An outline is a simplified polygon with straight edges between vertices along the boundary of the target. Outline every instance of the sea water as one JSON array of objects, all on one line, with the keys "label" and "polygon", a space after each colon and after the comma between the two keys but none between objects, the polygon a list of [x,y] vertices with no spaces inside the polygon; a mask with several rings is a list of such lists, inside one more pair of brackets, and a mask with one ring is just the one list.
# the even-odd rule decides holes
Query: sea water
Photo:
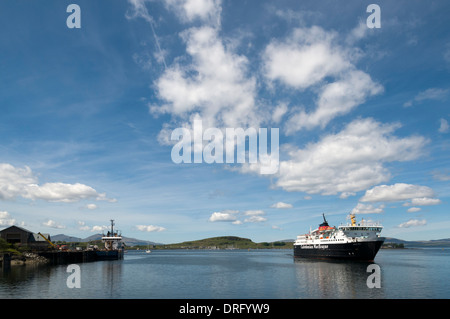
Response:
[{"label": "sea water", "polygon": [[[123,260],[82,263],[78,267],[79,287],[74,287],[69,284],[71,273],[67,265],[47,266],[13,266],[7,271],[0,272],[0,299],[29,299],[27,298],[50,299],[60,298],[69,299],[253,299],[341,299],[446,299],[450,297],[450,249],[435,248],[427,249],[384,249],[380,250],[373,263],[320,261],[294,258],[292,250],[269,249],[257,250],[153,250],[150,254],[143,251],[128,251]],[[373,274],[369,267],[372,263],[379,266],[379,289],[368,284]]]}]

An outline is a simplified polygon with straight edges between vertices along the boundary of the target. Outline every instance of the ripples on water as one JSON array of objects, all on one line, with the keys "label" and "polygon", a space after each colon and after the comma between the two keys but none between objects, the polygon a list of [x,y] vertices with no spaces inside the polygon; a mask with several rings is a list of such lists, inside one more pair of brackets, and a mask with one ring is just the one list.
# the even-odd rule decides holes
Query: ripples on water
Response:
[{"label": "ripples on water", "polygon": [[303,259],[294,259],[291,250],[220,250],[216,251],[196,250],[154,250],[150,255],[142,251],[128,251],[123,261],[110,261],[86,263],[81,264],[81,288],[67,288],[66,281],[69,275],[66,271],[68,265],[52,266],[13,266],[10,271],[0,273],[0,298],[67,298],[162,299],[286,299],[311,298],[450,298],[450,290],[447,285],[450,271],[450,249],[405,249],[403,250],[381,250],[374,261],[381,268],[381,288],[368,288],[366,282],[370,274],[367,270],[368,263],[314,261]]}]

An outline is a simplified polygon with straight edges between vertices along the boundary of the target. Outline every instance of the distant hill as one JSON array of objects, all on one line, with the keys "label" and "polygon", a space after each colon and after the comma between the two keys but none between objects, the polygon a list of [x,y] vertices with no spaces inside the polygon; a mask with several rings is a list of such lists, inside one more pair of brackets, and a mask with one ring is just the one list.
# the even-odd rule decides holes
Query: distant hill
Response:
[{"label": "distant hill", "polygon": [[444,239],[435,240],[423,241],[407,241],[395,238],[391,238],[387,237],[385,240],[385,244],[389,243],[398,244],[403,244],[406,248],[411,247],[450,247],[450,238]]},{"label": "distant hill", "polygon": [[53,242],[61,241],[70,242],[80,242],[84,241],[82,239],[77,237],[69,236],[62,234],[57,234],[59,235],[54,235],[50,237]]},{"label": "distant hill", "polygon": [[[81,238],[70,236],[68,236],[63,234],[60,234],[52,236],[51,237],[52,242],[57,242],[59,241],[68,243],[71,242],[89,242],[101,240],[102,236],[102,234],[95,234],[85,238]],[[148,241],[122,236],[123,242],[124,242],[126,246],[151,245],[163,245],[160,243],[150,242]]]},{"label": "distant hill", "polygon": [[157,246],[153,248],[168,249],[251,249],[274,248],[292,248],[292,242],[282,241],[272,242],[268,242],[256,243],[251,240],[247,238],[243,238],[234,236],[224,236],[220,237],[215,237],[192,241],[188,241],[180,243]]},{"label": "distant hill", "polygon": [[[175,249],[179,248],[188,249],[250,249],[273,248],[292,248],[294,240],[290,239],[281,240],[273,242],[266,242],[256,243],[249,239],[233,236],[222,236],[220,237],[215,237],[172,244],[163,244],[134,238],[122,237],[125,244],[130,247],[135,246],[145,246],[152,245],[154,249],[159,248]],[[403,244],[405,248],[412,247],[450,247],[450,238],[436,240],[422,241],[407,241],[395,238],[386,237],[385,244]],[[54,243],[59,241],[68,243],[71,242],[89,242],[101,240],[102,234],[95,234],[85,238],[81,238],[60,234],[57,235],[51,236],[51,239]]]}]

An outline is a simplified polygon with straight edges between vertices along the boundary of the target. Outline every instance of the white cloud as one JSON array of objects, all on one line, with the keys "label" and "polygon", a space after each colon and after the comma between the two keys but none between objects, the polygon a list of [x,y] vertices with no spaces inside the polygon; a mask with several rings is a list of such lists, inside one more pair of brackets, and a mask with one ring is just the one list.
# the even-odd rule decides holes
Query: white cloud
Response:
[{"label": "white cloud", "polygon": [[11,218],[10,214],[6,211],[0,211],[0,226],[11,226],[15,224],[16,224],[16,220],[12,218]]},{"label": "white cloud", "polygon": [[413,198],[410,203],[405,203],[404,206],[425,206],[436,205],[441,204],[441,200],[437,198],[420,197],[418,198]]},{"label": "white cloud", "polygon": [[271,208],[286,209],[294,207],[292,206],[294,205],[282,202],[278,202],[276,203],[272,205],[271,204]]},{"label": "white cloud", "polygon": [[159,98],[166,103],[161,105],[151,105],[149,110],[153,113],[167,113],[182,119],[187,119],[188,115],[198,114],[204,122],[205,127],[245,127],[258,124],[259,120],[256,112],[255,99],[256,79],[246,76],[246,70],[248,62],[247,58],[234,53],[224,45],[218,34],[218,30],[210,27],[190,28],[182,34],[187,46],[187,53],[192,57],[192,63],[188,65],[175,64],[166,70],[156,83]]},{"label": "white cloud", "polygon": [[312,112],[308,113],[302,110],[290,118],[291,119],[287,122],[286,135],[302,129],[311,129],[318,126],[323,127],[327,125],[331,120],[337,116],[345,114],[364,102],[370,96],[382,92],[383,88],[379,85],[373,82],[370,76],[362,71],[353,70],[348,72],[336,81],[323,86],[319,95],[317,103],[317,108]]},{"label": "white cloud", "polygon": [[[422,148],[427,143],[424,138],[416,136],[401,138],[394,137],[392,133],[399,126],[395,125],[383,125],[371,119],[360,119],[352,122],[339,133],[326,136],[316,143],[310,143],[303,149],[297,149],[293,146],[288,150],[289,160],[280,161],[280,168],[275,185],[287,191],[294,191],[305,192],[309,194],[317,194],[330,195],[339,193],[348,194],[367,189],[375,185],[388,181],[390,177],[389,171],[384,167],[382,163],[397,161],[405,161],[414,159],[421,155]],[[256,163],[242,166],[241,172],[252,172],[257,168]]]},{"label": "white cloud", "polygon": [[254,216],[250,216],[250,217],[245,219],[244,222],[249,222],[254,223],[267,221],[267,219],[265,217],[256,215],[252,215]]},{"label": "white cloud", "polygon": [[50,220],[50,219],[42,223],[42,225],[47,227],[59,229],[64,229],[67,227],[63,225],[62,225],[57,222],[53,220]]},{"label": "white cloud", "polygon": [[440,119],[440,123],[439,132],[442,133],[447,133],[449,130],[449,125],[447,120],[442,118]]},{"label": "white cloud", "polygon": [[412,227],[423,226],[427,224],[426,220],[422,220],[412,219],[408,221],[397,226],[400,228],[408,228]]},{"label": "white cloud", "polygon": [[26,166],[23,168],[16,168],[10,164],[4,163],[0,163],[0,199],[12,199],[18,196],[26,195],[26,187],[37,182],[37,178],[33,175],[31,169]]},{"label": "white cloud", "polygon": [[73,202],[91,198],[98,200],[107,200],[113,202],[115,199],[108,199],[104,193],[101,194],[91,187],[80,183],[71,184],[61,183],[46,183],[42,185],[38,185],[38,180],[29,167],[19,168],[3,162],[0,166],[0,199],[13,199],[20,196],[21,197],[33,200],[39,199],[51,202]]},{"label": "white cloud", "polygon": [[107,226],[101,226],[95,225],[97,226],[93,226],[90,231],[93,232],[102,232],[107,230],[110,228]]},{"label": "white cloud", "polygon": [[344,199],[345,199],[351,196],[355,196],[357,194],[353,192],[344,192],[340,194],[339,198]]},{"label": "white cloud", "polygon": [[352,214],[374,214],[382,213],[384,210],[384,205],[379,205],[381,206],[376,207],[370,204],[368,204],[358,203],[356,207],[352,210]]},{"label": "white cloud", "polygon": [[[296,28],[289,37],[282,41],[274,40],[267,46],[263,55],[265,76],[272,81],[279,81],[288,86],[301,90],[316,86],[320,86],[317,104],[317,108],[311,112],[307,112],[302,109],[298,113],[291,116],[286,128],[286,134],[290,134],[301,129],[310,129],[317,126],[323,127],[337,116],[347,113],[357,106],[365,102],[368,97],[382,92],[383,88],[372,80],[368,74],[356,69],[352,62],[357,54],[355,49],[342,47],[337,32],[328,32],[317,26],[309,28]],[[327,78],[333,78],[334,82],[326,83]]]},{"label": "white cloud", "polygon": [[407,212],[412,213],[421,211],[421,208],[417,207],[412,207],[408,209]]},{"label": "white cloud", "polygon": [[288,109],[288,107],[286,103],[282,103],[275,107],[275,108],[272,114],[272,121],[275,123],[279,123],[284,115],[287,113]]},{"label": "white cloud", "polygon": [[334,44],[337,34],[333,32],[327,32],[316,26],[309,28],[296,28],[289,37],[283,41],[275,40],[270,43],[266,48],[264,54],[264,65],[266,77],[271,80],[278,80],[283,83],[298,89],[304,89],[317,83],[327,76],[337,75],[343,70],[350,67],[350,64],[345,53],[340,47]]},{"label": "white cloud", "polygon": [[220,25],[221,4],[221,0],[165,0],[166,5],[169,9],[174,10],[178,17],[184,22],[192,22],[197,20],[214,25]]},{"label": "white cloud", "polygon": [[366,21],[360,21],[357,26],[350,31],[346,38],[346,42],[351,45],[363,38],[367,35],[370,29],[367,26],[367,25]]},{"label": "white cloud", "polygon": [[[211,222],[231,222],[236,225],[240,225],[244,222],[249,222],[253,223],[258,222],[262,222],[268,220],[262,216],[266,213],[262,210],[249,210],[242,212],[235,210],[225,210],[220,212],[213,212],[208,220]],[[245,217],[244,221],[237,218],[239,217]],[[246,219],[245,216],[250,216]]]},{"label": "white cloud", "polygon": [[417,204],[417,198],[425,197],[427,198],[434,197],[434,192],[430,187],[424,186],[401,183],[397,183],[392,185],[383,185],[377,186],[371,189],[366,191],[365,195],[359,200],[362,202],[391,202],[408,200],[412,199],[416,199],[416,206]]},{"label": "white cloud", "polygon": [[82,184],[78,183],[74,184],[56,183],[46,183],[42,185],[33,184],[27,185],[26,189],[26,193],[22,195],[25,198],[31,199],[33,200],[40,199],[52,202],[73,202],[89,198],[97,198],[99,194],[92,187]]},{"label": "white cloud", "polygon": [[209,221],[214,222],[223,221],[225,222],[236,221],[236,213],[231,211],[226,211],[222,212],[213,212],[209,219]]},{"label": "white cloud", "polygon": [[430,88],[426,90],[418,93],[413,99],[408,101],[403,104],[404,107],[409,107],[418,102],[421,102],[425,100],[445,100],[445,99],[450,91],[450,89],[434,88]]},{"label": "white cloud", "polygon": [[160,232],[166,230],[166,228],[160,226],[150,225],[137,225],[136,227],[139,231],[152,232]]},{"label": "white cloud", "polygon": [[97,207],[97,205],[92,203],[88,204],[87,203],[86,208],[90,210],[95,210]]},{"label": "white cloud", "polygon": [[246,216],[250,216],[263,215],[265,214],[264,211],[260,210],[248,210],[243,212],[243,214]]},{"label": "white cloud", "polygon": [[146,2],[148,2],[148,0],[128,0],[128,1],[131,5],[131,10],[127,11],[126,16],[129,19],[135,18],[139,17],[142,18],[148,22],[153,22],[153,19],[148,12],[148,11],[146,7]]},{"label": "white cloud", "polygon": [[441,181],[449,181],[450,179],[450,175],[448,170],[446,170],[442,171],[436,170],[432,172],[433,178],[433,179]]},{"label": "white cloud", "polygon": [[84,221],[77,221],[78,228],[83,231],[87,231],[90,230],[90,227],[86,225]]}]

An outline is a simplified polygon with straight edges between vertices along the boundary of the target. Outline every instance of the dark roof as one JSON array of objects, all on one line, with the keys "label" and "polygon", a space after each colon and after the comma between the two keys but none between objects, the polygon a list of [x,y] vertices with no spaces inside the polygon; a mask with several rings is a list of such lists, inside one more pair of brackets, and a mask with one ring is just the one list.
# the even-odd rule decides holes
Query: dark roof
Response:
[{"label": "dark roof", "polygon": [[0,231],[1,232],[3,232],[11,229],[12,228],[16,228],[22,231],[29,233],[33,233],[33,232],[18,226],[14,225],[9,227],[8,227]]}]

